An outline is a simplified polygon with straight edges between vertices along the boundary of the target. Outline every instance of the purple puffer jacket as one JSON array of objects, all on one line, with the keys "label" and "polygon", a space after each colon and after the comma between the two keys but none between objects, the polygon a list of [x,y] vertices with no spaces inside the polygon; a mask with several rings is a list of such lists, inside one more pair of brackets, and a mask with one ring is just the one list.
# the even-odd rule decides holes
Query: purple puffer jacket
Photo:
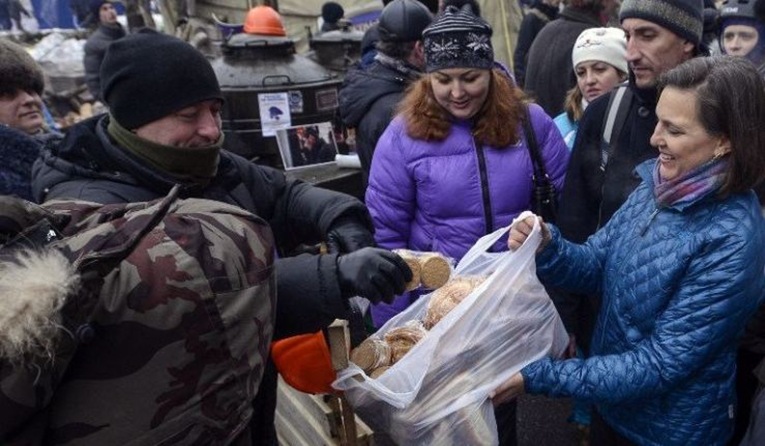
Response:
[{"label": "purple puffer jacket", "polygon": [[[468,122],[455,122],[448,137],[443,141],[416,140],[408,136],[403,118],[399,116],[393,120],[381,137],[375,149],[365,200],[375,223],[377,244],[388,249],[406,248],[418,251],[438,251],[458,261],[480,237],[508,224],[521,212],[530,208],[533,167],[525,139],[519,144],[501,148],[476,146]],[[569,152],[554,123],[538,105],[530,104],[530,113],[538,145],[543,157],[548,174],[558,191],[562,190]],[[410,304],[416,298],[415,294],[399,296],[392,305],[378,304],[372,308],[373,322],[379,327]],[[505,240],[494,246],[498,250],[507,249]]]}]

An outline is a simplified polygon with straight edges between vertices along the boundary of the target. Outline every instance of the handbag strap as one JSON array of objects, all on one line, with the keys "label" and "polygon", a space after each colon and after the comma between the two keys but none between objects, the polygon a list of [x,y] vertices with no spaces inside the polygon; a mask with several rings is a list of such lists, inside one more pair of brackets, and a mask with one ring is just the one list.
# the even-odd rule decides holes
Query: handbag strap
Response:
[{"label": "handbag strap", "polygon": [[533,180],[536,185],[543,186],[547,186],[550,182],[541,156],[536,138],[536,136],[531,123],[531,117],[528,106],[527,108],[526,106],[524,119],[522,119],[522,124],[527,143],[527,147],[531,158],[534,172],[533,176]]}]

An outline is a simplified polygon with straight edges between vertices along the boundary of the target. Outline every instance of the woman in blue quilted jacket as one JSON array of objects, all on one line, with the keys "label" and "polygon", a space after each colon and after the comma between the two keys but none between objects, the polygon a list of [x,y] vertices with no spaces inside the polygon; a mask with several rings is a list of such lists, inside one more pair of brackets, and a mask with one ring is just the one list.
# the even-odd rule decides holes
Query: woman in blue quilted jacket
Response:
[{"label": "woman in blue quilted jacket", "polygon": [[[658,123],[650,141],[660,156],[636,168],[643,181],[607,225],[580,245],[565,241],[554,226],[543,224],[544,241],[537,256],[538,273],[543,282],[583,294],[599,293],[604,297],[592,340],[592,358],[559,360],[547,358],[532,363],[494,392],[495,404],[511,399],[523,392],[553,396],[570,396],[594,402],[597,410],[592,425],[592,445],[724,445],[732,433],[735,402],[734,380],[737,340],[761,302],[765,286],[765,225],[757,198],[750,189],[762,179],[765,168],[765,83],[751,63],[740,58],[695,58],[664,74],[657,110]],[[510,233],[509,245],[513,250],[528,236],[532,218],[520,222]]]}]

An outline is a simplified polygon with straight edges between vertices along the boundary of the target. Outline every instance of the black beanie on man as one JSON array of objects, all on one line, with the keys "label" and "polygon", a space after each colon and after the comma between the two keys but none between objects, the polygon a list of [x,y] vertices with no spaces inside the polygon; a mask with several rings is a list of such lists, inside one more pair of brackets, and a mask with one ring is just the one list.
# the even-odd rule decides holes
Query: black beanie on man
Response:
[{"label": "black beanie on man", "polygon": [[223,100],[218,81],[208,59],[189,44],[175,37],[145,29],[113,42],[108,48],[100,70],[102,96],[110,109],[110,113],[122,127],[132,130],[171,114],[179,110],[205,100],[216,99]]}]

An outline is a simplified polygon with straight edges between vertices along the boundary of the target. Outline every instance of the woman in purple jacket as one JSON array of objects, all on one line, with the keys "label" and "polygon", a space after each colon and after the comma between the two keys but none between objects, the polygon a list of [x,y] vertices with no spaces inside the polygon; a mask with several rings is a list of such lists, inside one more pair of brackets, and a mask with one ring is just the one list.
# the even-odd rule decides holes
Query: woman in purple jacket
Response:
[{"label": "woman in purple jacket", "polygon": [[[537,144],[549,176],[558,192],[562,189],[568,158],[568,150],[554,123],[539,106],[526,103],[522,92],[503,71],[495,67],[490,39],[492,27],[465,7],[461,10],[449,6],[423,33],[427,72],[407,94],[400,105],[400,114],[390,124],[378,142],[372,162],[366,201],[374,221],[378,245],[387,248],[406,248],[418,251],[438,251],[458,261],[480,237],[510,223],[519,213],[530,208],[533,167],[522,124],[527,108]],[[377,304],[372,309],[373,322],[379,327],[410,304],[417,295],[402,295],[392,304]],[[500,242],[495,249],[505,251],[507,245]]]}]

